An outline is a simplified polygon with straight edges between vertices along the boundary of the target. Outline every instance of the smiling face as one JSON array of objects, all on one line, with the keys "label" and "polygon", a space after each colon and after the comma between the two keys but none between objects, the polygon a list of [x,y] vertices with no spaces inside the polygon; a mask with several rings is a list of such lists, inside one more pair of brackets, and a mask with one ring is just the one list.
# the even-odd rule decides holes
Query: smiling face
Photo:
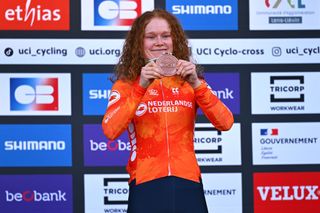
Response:
[{"label": "smiling face", "polygon": [[171,30],[168,23],[165,19],[159,18],[152,18],[148,24],[146,26],[144,36],[144,57],[147,59],[157,58],[164,53],[172,53],[173,49],[173,44],[172,39]]}]

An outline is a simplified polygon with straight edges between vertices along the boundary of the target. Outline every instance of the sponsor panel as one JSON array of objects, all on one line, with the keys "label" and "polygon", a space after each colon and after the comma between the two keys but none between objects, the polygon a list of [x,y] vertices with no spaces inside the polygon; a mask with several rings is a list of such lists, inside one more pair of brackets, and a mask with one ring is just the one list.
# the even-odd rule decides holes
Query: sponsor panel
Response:
[{"label": "sponsor panel", "polygon": [[170,12],[176,16],[180,21],[182,25],[185,30],[238,30],[238,0],[231,0],[227,1],[221,0],[217,0],[213,1],[209,0],[191,0],[187,1],[171,0],[166,0],[166,10]]},{"label": "sponsor panel", "polygon": [[279,172],[275,173],[254,173],[254,213],[267,213],[271,212],[275,213],[290,212],[320,212],[320,172]]},{"label": "sponsor panel", "polygon": [[202,166],[228,165],[241,165],[241,149],[240,124],[236,122],[229,131],[219,131],[214,128],[211,123],[196,123],[195,130],[194,143],[197,160],[199,165]]},{"label": "sponsor panel", "polygon": [[204,188],[204,192],[209,212],[222,213],[242,213],[242,190],[241,173],[202,173],[202,179]]},{"label": "sponsor panel", "polygon": [[127,212],[128,199],[129,191],[129,187],[128,183],[129,175],[125,174],[110,174],[106,175],[90,174],[84,174],[84,185],[85,207],[85,213],[95,213],[118,212]]},{"label": "sponsor panel", "polygon": [[312,0],[268,0],[262,1],[250,0],[250,30],[316,30],[320,29],[320,2]]},{"label": "sponsor panel", "polygon": [[0,198],[1,212],[18,212],[33,213],[37,212],[54,213],[58,212],[69,213],[73,212],[72,178],[72,175],[0,175]]},{"label": "sponsor panel", "polygon": [[46,65],[51,64],[55,64],[59,65],[64,64],[116,64],[121,53],[122,46],[124,39],[33,39],[27,38],[29,39],[0,39],[0,59],[2,64],[42,64]]},{"label": "sponsor panel", "polygon": [[4,0],[1,1],[0,14],[0,30],[69,30],[70,26],[70,6],[69,0],[66,1],[64,0],[47,1],[43,0]]},{"label": "sponsor panel", "polygon": [[277,38],[275,39],[189,39],[192,53],[196,61],[201,64],[292,64],[317,63],[319,62],[320,48],[320,39],[296,39],[284,38],[286,39]]},{"label": "sponsor panel", "polygon": [[131,147],[129,140],[127,130],[115,140],[111,140],[107,139],[103,133],[102,129],[101,124],[86,124],[83,126],[84,142],[84,160],[85,166],[125,166],[127,163],[129,158]]},{"label": "sponsor panel", "polygon": [[105,112],[108,105],[108,101],[110,96],[111,90],[113,84],[110,79],[113,75],[109,73],[97,73],[89,74],[85,73],[84,75],[83,73],[83,114],[86,115],[103,115]]},{"label": "sponsor panel", "polygon": [[[319,62],[320,48],[320,39],[314,38],[287,38],[283,39],[279,38],[273,39],[273,38],[268,39],[189,39],[190,46],[194,59],[200,64],[306,64]],[[122,39],[0,39],[0,59],[2,64],[76,64],[96,65],[100,64],[107,65],[113,65],[117,63],[121,52],[124,40]]]},{"label": "sponsor panel", "polygon": [[36,167],[49,166],[72,166],[72,148],[71,125],[49,125],[31,124],[25,125],[19,124],[0,124],[0,166],[5,167],[28,167],[32,166]]},{"label": "sponsor panel", "polygon": [[251,98],[252,102],[252,114],[297,114],[320,113],[319,103],[320,95],[318,91],[320,91],[320,86],[318,81],[320,78],[320,72],[296,72],[294,73],[286,72],[284,73],[251,73],[251,87],[252,93]]},{"label": "sponsor panel", "polygon": [[320,164],[319,152],[320,146],[319,140],[320,136],[319,130],[320,128],[320,122],[299,122],[295,123],[252,123],[252,135],[253,157],[253,165],[275,165],[298,164]]},{"label": "sponsor panel", "polygon": [[0,90],[0,95],[3,99],[0,103],[0,115],[14,116],[15,115],[71,115],[71,83],[70,74],[60,74],[44,73],[40,74],[28,73],[8,73],[6,74],[0,74],[0,85],[2,85],[2,90]]},{"label": "sponsor panel", "polygon": [[90,31],[99,30],[129,30],[134,20],[139,16],[146,11],[153,10],[154,8],[154,0],[81,0],[81,29]]},{"label": "sponsor panel", "polygon": [[[205,79],[213,93],[231,110],[233,114],[240,114],[240,84],[239,73],[205,73]],[[198,112],[202,114],[202,110],[198,110],[200,111]]]}]

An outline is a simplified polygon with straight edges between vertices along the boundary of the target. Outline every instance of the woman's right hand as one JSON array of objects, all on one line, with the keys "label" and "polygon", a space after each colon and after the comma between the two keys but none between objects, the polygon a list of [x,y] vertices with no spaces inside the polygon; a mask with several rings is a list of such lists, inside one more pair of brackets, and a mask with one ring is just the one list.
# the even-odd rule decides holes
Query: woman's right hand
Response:
[{"label": "woman's right hand", "polygon": [[141,71],[139,84],[144,88],[146,88],[152,83],[154,79],[158,79],[162,78],[160,67],[153,61],[151,61],[143,67],[142,67]]}]

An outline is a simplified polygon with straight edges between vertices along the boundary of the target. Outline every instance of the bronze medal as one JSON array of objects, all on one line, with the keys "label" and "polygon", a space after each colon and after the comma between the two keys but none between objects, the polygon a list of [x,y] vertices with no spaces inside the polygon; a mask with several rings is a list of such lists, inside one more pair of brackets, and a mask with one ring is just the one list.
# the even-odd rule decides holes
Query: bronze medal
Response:
[{"label": "bronze medal", "polygon": [[164,76],[172,76],[176,74],[176,68],[178,60],[176,57],[171,54],[167,53],[162,55],[156,60],[156,64],[161,68],[162,72],[161,74]]}]

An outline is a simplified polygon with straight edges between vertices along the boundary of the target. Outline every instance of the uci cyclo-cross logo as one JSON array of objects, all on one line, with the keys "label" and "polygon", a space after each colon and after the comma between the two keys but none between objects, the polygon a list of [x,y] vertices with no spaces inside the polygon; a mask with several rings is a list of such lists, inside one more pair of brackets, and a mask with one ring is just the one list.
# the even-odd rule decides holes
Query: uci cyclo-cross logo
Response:
[{"label": "uci cyclo-cross logo", "polygon": [[34,110],[41,111],[50,110],[55,111],[59,110],[58,107],[58,78],[10,78],[10,110]]},{"label": "uci cyclo-cross logo", "polygon": [[118,0],[95,0],[94,3],[94,25],[99,26],[107,26],[105,25],[112,26],[131,26],[131,25],[136,17],[141,14],[141,0],[128,1]]},{"label": "uci cyclo-cross logo", "polygon": [[265,0],[265,4],[267,8],[277,8],[281,5],[279,4],[287,4],[290,8],[295,9],[293,8],[297,8],[301,9],[306,7],[304,3],[302,2],[305,0]]}]

